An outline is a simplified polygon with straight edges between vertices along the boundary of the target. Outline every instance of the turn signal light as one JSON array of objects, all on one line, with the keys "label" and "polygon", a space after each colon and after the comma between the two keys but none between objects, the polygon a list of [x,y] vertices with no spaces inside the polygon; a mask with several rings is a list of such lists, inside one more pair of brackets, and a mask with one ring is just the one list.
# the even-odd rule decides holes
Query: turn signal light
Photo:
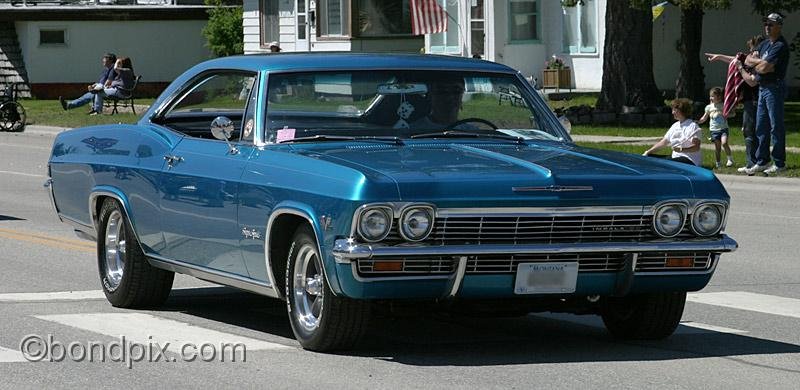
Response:
[{"label": "turn signal light", "polygon": [[692,268],[694,265],[694,259],[690,257],[674,257],[672,258],[667,258],[665,265],[666,267],[685,268]]},{"label": "turn signal light", "polygon": [[389,272],[394,271],[398,272],[403,270],[403,263],[395,261],[377,261],[373,263],[373,271],[384,272]]}]

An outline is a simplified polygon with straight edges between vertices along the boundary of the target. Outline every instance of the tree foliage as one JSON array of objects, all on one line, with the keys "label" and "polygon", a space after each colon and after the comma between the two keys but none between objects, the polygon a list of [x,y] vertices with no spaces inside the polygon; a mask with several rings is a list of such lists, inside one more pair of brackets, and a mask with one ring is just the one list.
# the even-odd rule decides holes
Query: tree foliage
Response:
[{"label": "tree foliage", "polygon": [[783,13],[792,12],[800,9],[800,0],[752,0],[752,7],[754,12],[763,15],[772,12],[781,12]]},{"label": "tree foliage", "polygon": [[220,57],[241,54],[243,53],[243,12],[242,7],[238,6],[233,7],[224,5],[223,0],[205,0],[205,4],[214,7],[208,10],[209,18],[208,22],[202,32],[207,40],[207,46],[215,56]]}]

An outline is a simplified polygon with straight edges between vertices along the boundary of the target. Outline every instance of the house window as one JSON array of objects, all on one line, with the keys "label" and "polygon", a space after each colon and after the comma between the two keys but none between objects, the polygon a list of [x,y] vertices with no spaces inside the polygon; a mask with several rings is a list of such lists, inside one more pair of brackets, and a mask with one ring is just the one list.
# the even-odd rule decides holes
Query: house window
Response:
[{"label": "house window", "polygon": [[471,47],[471,52],[472,56],[479,56],[484,59],[485,51],[484,45],[485,39],[485,27],[484,4],[484,0],[476,0],[472,2],[470,10],[470,23],[471,29],[470,33]]},{"label": "house window", "polygon": [[347,35],[347,25],[346,12],[349,5],[347,0],[318,0],[319,18],[319,36],[342,36]]},{"label": "house window", "polygon": [[430,52],[434,54],[451,54],[460,55],[464,49],[464,45],[460,39],[460,27],[463,23],[461,14],[459,11],[459,4],[457,1],[445,0],[438,0],[439,4],[444,8],[448,15],[447,28],[446,32],[430,34]]},{"label": "house window", "polygon": [[61,46],[66,45],[66,29],[39,29],[39,45],[52,45]]},{"label": "house window", "polygon": [[279,0],[260,0],[260,21],[261,29],[260,33],[261,37],[261,48],[267,48],[270,42],[276,41],[280,41],[279,36],[279,27],[278,6]]},{"label": "house window", "polygon": [[597,0],[584,0],[571,7],[563,7],[563,23],[564,51],[573,54],[580,54],[597,53],[597,28],[598,24],[597,5]]},{"label": "house window", "polygon": [[512,43],[522,43],[526,42],[539,41],[539,20],[540,16],[539,11],[539,1],[535,0],[510,0],[509,5],[509,41]]},{"label": "house window", "polygon": [[356,18],[357,35],[361,37],[411,36],[411,20],[409,0],[354,0],[354,14]]}]

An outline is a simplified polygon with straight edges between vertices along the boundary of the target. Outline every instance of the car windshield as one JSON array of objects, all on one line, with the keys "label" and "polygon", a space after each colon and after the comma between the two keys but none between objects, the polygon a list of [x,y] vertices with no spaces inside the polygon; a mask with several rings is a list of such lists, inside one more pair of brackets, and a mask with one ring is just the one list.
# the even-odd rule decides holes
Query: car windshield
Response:
[{"label": "car windshield", "polygon": [[386,70],[382,71],[360,71],[300,73],[279,73],[269,75],[266,142],[271,143],[362,138],[434,138],[479,137],[563,140],[566,134],[538,96],[532,96],[516,75],[457,71],[429,71]]}]

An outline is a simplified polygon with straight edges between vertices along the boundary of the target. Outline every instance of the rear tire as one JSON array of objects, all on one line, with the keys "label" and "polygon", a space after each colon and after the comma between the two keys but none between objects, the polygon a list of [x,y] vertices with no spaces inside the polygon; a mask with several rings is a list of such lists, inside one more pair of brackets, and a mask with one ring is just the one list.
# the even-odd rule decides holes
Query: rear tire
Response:
[{"label": "rear tire", "polygon": [[335,296],[328,286],[314,233],[308,225],[301,225],[294,234],[287,262],[286,275],[286,292],[288,312],[291,326],[296,338],[304,349],[322,352],[350,349],[356,344],[366,329],[369,316],[369,306],[367,302]]},{"label": "rear tire", "polygon": [[672,335],[680,322],[685,304],[686,292],[673,292],[636,295],[622,298],[609,298],[602,307],[601,315],[607,329],[615,338],[649,340],[662,339]]},{"label": "rear tire", "polygon": [[98,267],[102,288],[109,302],[115,307],[128,308],[140,308],[160,306],[166,300],[170,293],[175,273],[151,266],[144,255],[123,209],[116,200],[109,198],[104,201],[100,211],[98,221]]}]

